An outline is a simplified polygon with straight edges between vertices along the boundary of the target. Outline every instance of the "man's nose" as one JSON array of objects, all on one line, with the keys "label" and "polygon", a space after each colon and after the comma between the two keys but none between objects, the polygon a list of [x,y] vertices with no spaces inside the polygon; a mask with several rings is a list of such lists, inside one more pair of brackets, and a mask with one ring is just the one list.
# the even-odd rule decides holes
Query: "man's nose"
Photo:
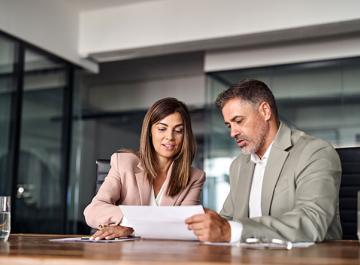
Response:
[{"label": "man's nose", "polygon": [[231,137],[234,138],[239,134],[239,130],[237,128],[233,127],[231,127],[230,134]]}]

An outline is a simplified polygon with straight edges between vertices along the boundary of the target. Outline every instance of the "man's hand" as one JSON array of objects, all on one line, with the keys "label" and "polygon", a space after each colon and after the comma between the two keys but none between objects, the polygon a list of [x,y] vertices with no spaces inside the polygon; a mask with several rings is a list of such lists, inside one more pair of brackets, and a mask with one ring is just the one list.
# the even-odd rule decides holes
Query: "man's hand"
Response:
[{"label": "man's hand", "polygon": [[229,242],[231,238],[231,230],[229,222],[213,211],[205,208],[205,214],[198,214],[186,219],[185,222],[188,226],[188,229],[193,231],[200,241],[219,242]]},{"label": "man's hand", "polygon": [[118,237],[125,237],[131,235],[134,231],[134,229],[130,227],[122,226],[119,225],[115,226],[106,226],[102,227],[96,232],[91,236],[91,239],[99,240],[104,239],[112,239]]}]

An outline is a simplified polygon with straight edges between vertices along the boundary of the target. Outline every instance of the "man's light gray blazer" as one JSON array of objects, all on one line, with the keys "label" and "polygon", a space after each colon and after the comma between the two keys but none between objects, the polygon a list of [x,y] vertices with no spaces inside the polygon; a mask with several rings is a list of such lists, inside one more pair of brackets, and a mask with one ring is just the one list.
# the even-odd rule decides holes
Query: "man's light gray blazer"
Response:
[{"label": "man's light gray blazer", "polygon": [[248,219],[249,209],[249,196],[255,164],[250,159],[250,155],[240,154],[232,163],[230,169],[230,192],[220,213],[225,219],[241,222],[243,226],[242,240],[250,237],[265,238],[280,238],[290,240],[294,242],[305,241],[322,241],[326,239],[341,239],[342,235],[338,205],[338,198],[341,176],[341,164],[338,156],[333,147],[324,141],[308,135],[303,132],[291,129],[282,123],[273,144],[264,174],[261,201],[262,217]]}]

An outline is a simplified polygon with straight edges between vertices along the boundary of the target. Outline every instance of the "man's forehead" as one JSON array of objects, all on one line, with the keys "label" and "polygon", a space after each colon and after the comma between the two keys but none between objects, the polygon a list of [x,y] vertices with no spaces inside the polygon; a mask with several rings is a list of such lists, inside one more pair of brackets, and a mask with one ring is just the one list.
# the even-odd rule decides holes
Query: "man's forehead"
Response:
[{"label": "man's forehead", "polygon": [[239,98],[235,98],[226,102],[222,110],[223,114],[225,112],[242,112],[247,111],[251,109],[253,109],[253,104],[250,102]]}]

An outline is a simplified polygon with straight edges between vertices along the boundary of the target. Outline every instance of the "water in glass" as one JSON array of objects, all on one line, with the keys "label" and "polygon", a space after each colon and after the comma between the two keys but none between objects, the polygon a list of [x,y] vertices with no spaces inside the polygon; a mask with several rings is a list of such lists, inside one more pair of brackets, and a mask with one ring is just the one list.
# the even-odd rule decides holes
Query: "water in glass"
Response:
[{"label": "water in glass", "polygon": [[10,197],[6,196],[0,196],[0,241],[7,241],[10,234],[11,217],[10,210]]},{"label": "water in glass", "polygon": [[0,241],[7,241],[10,233],[10,225],[11,221],[10,216],[10,212],[0,212]]}]

